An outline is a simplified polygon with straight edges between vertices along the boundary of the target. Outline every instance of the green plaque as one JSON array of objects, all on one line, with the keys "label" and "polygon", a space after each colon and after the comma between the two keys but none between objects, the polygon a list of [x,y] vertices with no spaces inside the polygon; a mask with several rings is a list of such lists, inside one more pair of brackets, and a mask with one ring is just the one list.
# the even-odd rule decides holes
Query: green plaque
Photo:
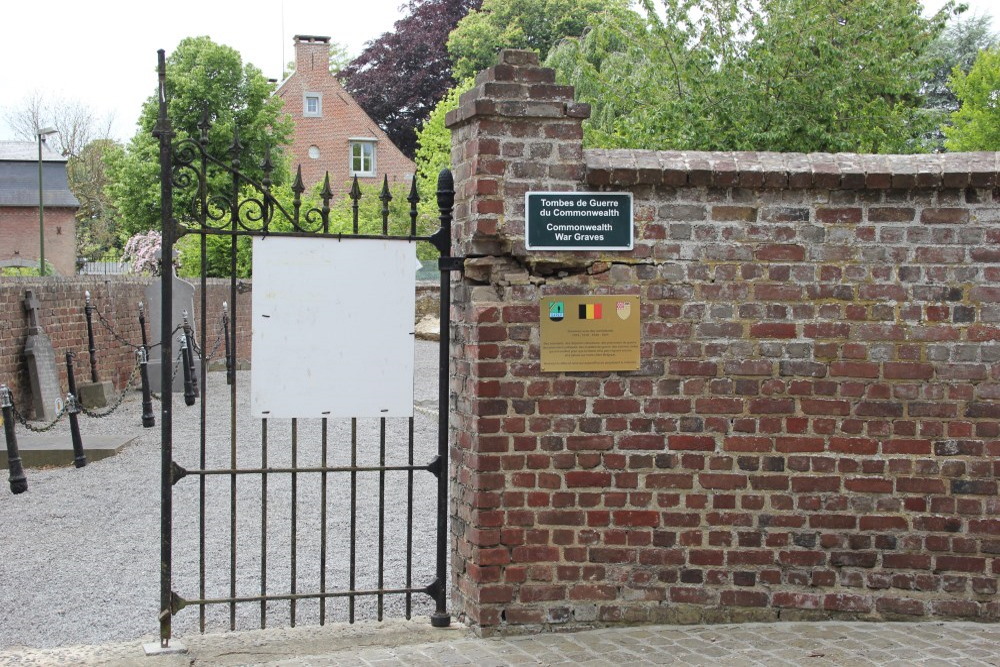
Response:
[{"label": "green plaque", "polygon": [[527,250],[627,251],[633,249],[634,235],[632,193],[582,192],[529,192],[525,194],[526,228],[525,238]]}]

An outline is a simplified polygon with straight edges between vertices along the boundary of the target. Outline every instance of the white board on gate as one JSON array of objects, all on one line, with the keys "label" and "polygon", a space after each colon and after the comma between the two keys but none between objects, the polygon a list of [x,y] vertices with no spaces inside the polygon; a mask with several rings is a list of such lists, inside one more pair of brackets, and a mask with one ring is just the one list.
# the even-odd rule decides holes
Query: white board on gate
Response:
[{"label": "white board on gate", "polygon": [[283,418],[356,417],[388,417],[413,416],[415,281],[415,244],[396,240],[281,237],[253,238],[251,409],[255,416]]}]

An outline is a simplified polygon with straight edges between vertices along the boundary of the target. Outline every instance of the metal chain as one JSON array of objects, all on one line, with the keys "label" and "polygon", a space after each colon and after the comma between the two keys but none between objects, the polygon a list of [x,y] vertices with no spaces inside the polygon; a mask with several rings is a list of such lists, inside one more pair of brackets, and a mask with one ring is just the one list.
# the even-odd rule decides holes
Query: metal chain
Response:
[{"label": "metal chain", "polygon": [[93,418],[101,418],[109,416],[119,408],[123,402],[125,397],[132,385],[140,369],[140,364],[137,362],[131,374],[117,400],[113,406],[103,412],[90,411],[81,404],[77,402],[81,412],[87,416]]},{"label": "metal chain", "polygon": [[[192,341],[193,351],[206,360],[212,360],[224,339],[224,325],[220,324],[218,335],[208,356],[202,356],[202,352],[200,348],[192,335]],[[142,345],[137,345],[129,341],[115,331],[101,312],[95,308],[101,323],[113,337],[121,343],[134,349],[138,349]],[[183,323],[177,325],[172,332],[171,336],[175,335],[184,328]],[[162,344],[158,342],[148,346],[148,349],[152,349]]]},{"label": "metal chain", "polygon": [[104,316],[97,308],[93,308],[92,311],[97,313],[99,320],[106,330],[117,340],[121,343],[131,348],[136,349],[142,346],[134,344],[123,337],[114,330],[111,325]]},{"label": "metal chain", "polygon": [[53,421],[41,427],[37,427],[30,424],[26,418],[17,409],[11,395],[11,405],[16,421],[29,431],[37,433],[44,433],[50,430],[68,413],[69,405],[64,403],[60,411]]},{"label": "metal chain", "polygon": [[[97,312],[99,319],[102,324],[114,338],[123,344],[134,349],[137,349],[143,345],[137,345],[129,341],[115,331],[100,311],[95,308],[94,311]],[[183,324],[178,324],[171,333],[171,336],[175,335],[183,328]],[[148,349],[152,349],[161,345],[161,341],[148,346]]]},{"label": "metal chain", "polygon": [[220,346],[224,339],[225,331],[224,323],[220,325],[217,338],[214,343],[211,351],[208,356],[203,356],[201,348],[194,339],[196,337],[192,336],[192,350],[196,353],[205,361],[213,359]]}]

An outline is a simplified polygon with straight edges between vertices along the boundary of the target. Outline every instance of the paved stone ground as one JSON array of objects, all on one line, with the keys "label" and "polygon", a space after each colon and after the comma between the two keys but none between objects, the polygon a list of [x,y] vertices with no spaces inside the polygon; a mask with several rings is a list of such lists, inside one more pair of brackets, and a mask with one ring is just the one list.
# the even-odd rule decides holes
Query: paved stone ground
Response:
[{"label": "paved stone ground", "polygon": [[688,626],[645,626],[486,639],[478,638],[462,625],[443,630],[433,629],[426,619],[412,621],[366,622],[356,624],[190,636],[171,642],[187,646],[185,654],[145,656],[140,642],[55,649],[11,649],[0,653],[0,665],[148,665],[158,667],[178,667],[182,665],[266,665],[279,666],[334,665],[474,665],[487,667],[509,665],[607,665],[646,664],[673,665],[809,665],[962,666],[1000,666],[1000,626],[962,622],[892,623],[852,623],[834,622]]}]

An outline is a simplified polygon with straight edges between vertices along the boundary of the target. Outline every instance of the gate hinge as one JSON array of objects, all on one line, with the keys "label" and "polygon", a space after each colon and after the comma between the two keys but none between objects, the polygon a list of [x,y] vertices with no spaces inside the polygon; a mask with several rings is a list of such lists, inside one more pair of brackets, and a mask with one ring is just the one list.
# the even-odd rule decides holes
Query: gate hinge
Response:
[{"label": "gate hinge", "polygon": [[171,600],[170,611],[172,615],[176,615],[179,611],[188,605],[188,602],[172,591],[171,594]]},{"label": "gate hinge", "polygon": [[464,271],[464,265],[465,257],[455,257],[449,256],[447,257],[439,257],[438,264],[439,270],[444,271]]},{"label": "gate hinge", "polygon": [[442,467],[441,462],[441,456],[435,456],[430,462],[427,466],[427,470],[431,473],[436,477],[440,476]]},{"label": "gate hinge", "polygon": [[440,580],[436,579],[424,588],[424,593],[432,598],[436,599],[441,589],[441,585]]},{"label": "gate hinge", "polygon": [[188,602],[171,590],[169,608],[161,610],[158,619],[162,621],[166,620],[169,616],[176,615],[181,610],[188,605]]},{"label": "gate hinge", "polygon": [[175,462],[173,460],[171,463],[171,481],[172,485],[175,484],[187,475],[187,470],[180,466]]}]

